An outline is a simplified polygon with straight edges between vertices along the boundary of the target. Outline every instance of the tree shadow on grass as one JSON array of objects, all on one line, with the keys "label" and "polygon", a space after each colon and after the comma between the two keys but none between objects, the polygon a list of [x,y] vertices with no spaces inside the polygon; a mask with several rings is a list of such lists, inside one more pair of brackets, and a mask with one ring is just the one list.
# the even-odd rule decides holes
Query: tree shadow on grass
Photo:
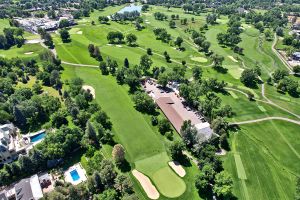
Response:
[{"label": "tree shadow on grass", "polygon": [[213,69],[220,73],[225,74],[228,72],[228,69],[221,66],[214,66]]},{"label": "tree shadow on grass", "polygon": [[187,156],[183,155],[181,157],[176,159],[176,161],[182,165],[182,166],[187,167],[191,167],[192,165],[190,160]]},{"label": "tree shadow on grass", "polygon": [[131,171],[131,167],[130,163],[126,160],[124,160],[124,161],[116,166],[120,169],[122,173],[130,172]]}]

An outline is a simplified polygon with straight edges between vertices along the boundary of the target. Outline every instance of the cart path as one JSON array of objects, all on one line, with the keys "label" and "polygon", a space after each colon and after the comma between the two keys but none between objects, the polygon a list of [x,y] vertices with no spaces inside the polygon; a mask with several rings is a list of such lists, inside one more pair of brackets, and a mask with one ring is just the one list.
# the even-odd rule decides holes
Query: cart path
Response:
[{"label": "cart path", "polygon": [[[295,117],[300,119],[300,115],[299,115],[288,110],[278,105],[267,98],[266,97],[267,101],[254,98],[256,101],[266,103],[270,105],[274,106],[294,116],[295,116]],[[240,93],[246,96],[247,97],[249,96],[243,91],[238,89],[227,87],[225,87],[225,89],[230,90],[232,90]]]},{"label": "cart path", "polygon": [[264,121],[273,120],[279,120],[286,121],[300,125],[300,121],[295,120],[283,117],[264,117],[266,118],[262,118],[251,120],[249,120],[237,122],[228,123],[231,125],[237,125],[248,124],[260,122]]},{"label": "cart path", "polygon": [[291,74],[292,73],[293,73],[292,67],[288,64],[288,63],[275,48],[275,46],[277,42],[278,38],[277,40],[277,35],[278,34],[274,33],[274,39],[272,45],[272,50],[274,54],[275,52],[275,54],[281,61]]}]

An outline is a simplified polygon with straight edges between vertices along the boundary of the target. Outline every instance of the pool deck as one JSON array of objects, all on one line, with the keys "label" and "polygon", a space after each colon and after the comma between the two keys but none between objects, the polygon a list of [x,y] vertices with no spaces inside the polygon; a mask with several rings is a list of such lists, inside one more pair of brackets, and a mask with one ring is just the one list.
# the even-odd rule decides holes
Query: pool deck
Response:
[{"label": "pool deck", "polygon": [[[77,185],[81,183],[86,181],[87,179],[86,171],[83,168],[80,163],[78,163],[74,165],[69,168],[64,173],[65,181],[71,183],[73,185]],[[78,180],[74,181],[72,177],[70,172],[74,170],[76,170],[78,173],[80,178]]]},{"label": "pool deck", "polygon": [[37,135],[42,133],[46,131],[47,130],[43,129],[41,130],[33,133],[29,133],[25,135],[22,136],[24,137],[29,137],[29,138]]}]

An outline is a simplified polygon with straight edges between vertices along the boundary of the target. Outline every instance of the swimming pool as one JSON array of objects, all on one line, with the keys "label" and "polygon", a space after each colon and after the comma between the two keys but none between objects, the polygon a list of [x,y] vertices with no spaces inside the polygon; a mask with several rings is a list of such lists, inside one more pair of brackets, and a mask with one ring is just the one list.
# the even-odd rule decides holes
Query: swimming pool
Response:
[{"label": "swimming pool", "polygon": [[73,181],[76,181],[80,179],[80,177],[76,169],[75,169],[71,171],[70,174],[72,178]]},{"label": "swimming pool", "polygon": [[39,141],[43,139],[46,135],[46,134],[45,130],[44,132],[42,132],[38,134],[31,137],[30,138],[30,142],[34,143]]},{"label": "swimming pool", "polygon": [[134,11],[138,11],[140,14],[142,7],[143,6],[137,6],[133,4],[130,5],[123,8],[119,11],[117,12],[119,13],[130,12]]}]

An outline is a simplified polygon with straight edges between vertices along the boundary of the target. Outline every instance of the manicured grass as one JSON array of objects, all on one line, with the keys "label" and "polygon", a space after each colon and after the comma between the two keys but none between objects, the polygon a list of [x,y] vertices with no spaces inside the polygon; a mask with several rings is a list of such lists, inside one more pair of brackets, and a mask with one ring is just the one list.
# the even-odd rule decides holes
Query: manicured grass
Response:
[{"label": "manicured grass", "polygon": [[[167,155],[164,144],[146,121],[142,114],[136,111],[129,95],[128,94],[128,87],[118,85],[114,77],[101,75],[100,70],[96,68],[78,67],[72,67],[64,66],[65,70],[63,74],[63,79],[74,77],[79,77],[83,79],[85,83],[95,88],[96,92],[96,100],[111,119],[113,126],[113,132],[115,133],[116,139],[119,142],[126,148],[126,156],[132,166],[149,176],[156,186],[158,190],[164,192],[163,194],[174,197],[183,193],[185,189],[185,182],[180,178],[170,169],[168,173],[166,173],[166,179],[164,183],[154,175],[158,171],[164,168],[169,168],[167,163],[170,159]],[[170,192],[170,188],[176,189],[177,192]],[[161,188],[165,182],[168,186],[165,188]],[[181,191],[177,189],[182,188]]]},{"label": "manicured grass", "polygon": [[[215,78],[228,82],[229,86],[245,91],[251,91],[257,98],[261,98],[260,89],[249,89],[242,85],[239,79],[242,72],[245,68],[252,68],[258,63],[262,68],[262,78],[266,79],[275,69],[284,69],[284,67],[271,50],[271,42],[265,41],[257,30],[243,23],[244,31],[241,35],[243,41],[238,45],[244,48],[244,56],[236,55],[230,48],[219,46],[216,38],[217,34],[226,31],[228,18],[223,16],[217,20],[219,24],[209,27],[205,34],[207,39],[211,44],[211,49],[225,58],[224,67],[228,69],[227,73],[218,73],[209,66],[211,61],[193,45],[189,33],[184,30],[191,27],[196,30],[205,23],[205,13],[195,17],[195,23],[190,22],[191,14],[184,13],[181,8],[172,8],[168,10],[164,7],[152,6],[149,12],[141,14],[144,20],[145,30],[137,31],[132,23],[122,24],[113,22],[109,25],[99,24],[97,20],[99,15],[105,16],[115,13],[125,5],[110,7],[102,11],[95,10],[90,17],[79,20],[79,24],[70,30],[72,42],[63,44],[58,34],[53,34],[57,52],[60,58],[64,61],[75,63],[98,65],[98,61],[90,57],[87,47],[91,43],[98,45],[104,59],[108,56],[116,60],[122,67],[124,59],[128,58],[131,65],[138,64],[140,57],[146,53],[145,48],[152,48],[153,52],[161,54],[166,50],[171,57],[179,62],[185,60],[189,66],[198,65],[203,66],[203,76]],[[198,169],[195,165],[185,167],[187,174],[182,180],[171,170],[167,163],[170,159],[166,151],[166,139],[158,134],[156,127],[152,127],[149,116],[143,115],[135,110],[126,86],[119,86],[112,76],[102,76],[97,68],[90,68],[65,66],[65,70],[62,74],[63,79],[79,76],[87,83],[96,89],[96,100],[108,114],[112,121],[116,140],[124,145],[126,149],[126,156],[132,167],[139,170],[148,176],[157,187],[161,195],[160,199],[200,199],[194,185]],[[291,199],[294,189],[294,174],[299,174],[297,158],[299,154],[299,138],[294,138],[299,127],[293,124],[286,126],[287,122],[273,121],[243,126],[232,143],[236,148],[226,156],[224,166],[232,175],[234,179],[234,192],[239,199]],[[230,121],[241,121],[273,116],[281,116],[296,119],[271,105],[260,102],[251,102],[243,95],[237,92],[231,92],[227,95],[220,95],[224,104],[230,104],[236,114]],[[138,38],[137,43],[140,47],[128,47],[125,43],[120,47],[107,45],[106,35],[113,30],[118,30],[125,34],[134,33]],[[266,86],[266,95],[274,102],[294,112],[300,112],[299,99],[277,93],[274,88]],[[14,47],[7,51],[0,51],[1,55],[9,58],[18,56],[27,58],[36,57],[41,49],[40,44],[31,44],[18,48]],[[186,51],[178,51],[175,47],[155,39],[153,29],[158,27],[166,28],[174,40],[178,35],[184,39],[183,46]],[[188,18],[188,26],[180,25],[180,20],[176,20],[176,29],[170,29],[167,21],[156,21],[153,16],[153,12],[163,12],[169,16],[179,14],[180,19]],[[168,64],[162,56],[152,54],[153,66],[164,66],[169,70],[174,66],[180,64],[174,63]],[[132,176],[135,189],[140,199],[147,199],[145,193]],[[101,150],[105,158],[111,158],[112,146],[106,145]],[[37,36],[26,33],[25,38],[33,39]],[[92,26],[90,21],[95,21],[96,25]],[[23,54],[27,52],[35,52],[30,55]],[[239,58],[237,62],[230,57]],[[86,162],[82,156],[83,166]],[[7,22],[3,21],[2,29]],[[292,187],[283,188],[287,185],[292,185]],[[245,67],[241,65],[243,60]],[[189,68],[187,74],[191,74]]]},{"label": "manicured grass", "polygon": [[[45,49],[39,44],[24,44],[23,46],[19,48],[15,46],[14,46],[7,50],[0,50],[0,55],[1,57],[10,58],[18,57],[23,58],[37,58],[39,53]],[[28,52],[32,52],[31,54],[27,54],[25,53],[30,53]]]},{"label": "manicured grass", "polygon": [[[59,97],[59,95],[58,91],[51,87],[46,86],[42,86],[43,92],[45,94],[47,94],[51,96],[58,97]],[[30,75],[30,80],[25,84],[21,82],[18,82],[17,86],[15,87],[19,88],[23,87],[32,88],[32,85],[36,82],[36,78],[31,76]]]},{"label": "manicured grass", "polygon": [[236,99],[240,98],[232,91],[228,91],[231,96],[235,99]]},{"label": "manicured grass", "polygon": [[85,83],[95,88],[96,94],[96,100],[107,113],[111,119],[114,126],[113,127],[117,137],[124,146],[127,152],[128,157],[134,162],[148,157],[165,151],[162,142],[158,138],[158,136],[154,134],[149,126],[143,118],[142,114],[136,111],[133,103],[128,95],[128,88],[124,86],[119,86],[114,78],[110,76],[102,76],[99,69],[79,67],[77,68],[70,68],[68,69],[73,71],[73,77],[77,76],[83,79]]},{"label": "manicured grass", "polygon": [[[233,117],[228,119],[229,121],[233,121],[235,122],[262,118],[272,116],[285,117],[293,119],[298,120],[297,118],[269,104],[263,102],[255,101],[249,101],[247,97],[237,92],[234,92],[234,93],[236,97],[234,98],[231,93],[224,95],[219,95],[221,98],[224,105],[226,104],[230,105],[235,113]],[[266,111],[262,111],[262,107],[264,110]]]},{"label": "manicured grass", "polygon": [[[300,136],[297,133],[299,129],[299,125],[286,122],[276,121],[265,121],[267,122],[256,123],[242,126],[238,133],[234,133],[231,136],[231,145],[232,151],[227,154],[224,160],[224,166],[227,171],[229,171],[234,179],[234,194],[240,199],[264,199],[268,200],[279,199],[293,199],[295,188],[295,177],[300,174],[299,163]],[[240,180],[238,172],[240,170],[236,163],[235,156],[237,153],[240,155],[244,168],[247,180]]]},{"label": "manicured grass", "polygon": [[156,185],[160,193],[165,196],[171,198],[178,197],[182,195],[185,192],[186,186],[183,180],[176,175],[169,166],[166,167],[162,168],[155,172],[152,177],[153,177],[154,184]]},{"label": "manicured grass", "polygon": [[191,60],[193,60],[197,62],[203,63],[207,62],[207,59],[203,57],[192,57]]},{"label": "manicured grass", "polygon": [[275,87],[267,84],[265,84],[265,92],[267,97],[275,103],[299,115],[300,115],[300,100],[299,98],[290,96],[288,93],[284,94],[277,92]]},{"label": "manicured grass", "polygon": [[3,33],[3,29],[5,28],[9,28],[10,27],[9,20],[7,19],[0,19],[0,33],[2,34]]},{"label": "manicured grass", "polygon": [[[169,160],[170,160],[166,152],[163,152],[139,161],[135,162],[135,165],[136,169],[146,174],[147,176],[152,177],[153,182],[157,187],[160,193],[167,197],[174,198],[174,197],[178,197],[182,194],[183,194],[186,188],[186,186],[183,180],[176,175],[168,165]],[[167,181],[169,180],[174,180],[171,182]]]},{"label": "manicured grass", "polygon": [[262,112],[266,112],[265,108],[262,106],[258,106],[258,107]]},{"label": "manicured grass", "polygon": [[238,177],[240,179],[245,179],[243,180],[247,179],[247,178],[244,168],[241,158],[239,154],[234,154],[234,157],[236,165]]}]

